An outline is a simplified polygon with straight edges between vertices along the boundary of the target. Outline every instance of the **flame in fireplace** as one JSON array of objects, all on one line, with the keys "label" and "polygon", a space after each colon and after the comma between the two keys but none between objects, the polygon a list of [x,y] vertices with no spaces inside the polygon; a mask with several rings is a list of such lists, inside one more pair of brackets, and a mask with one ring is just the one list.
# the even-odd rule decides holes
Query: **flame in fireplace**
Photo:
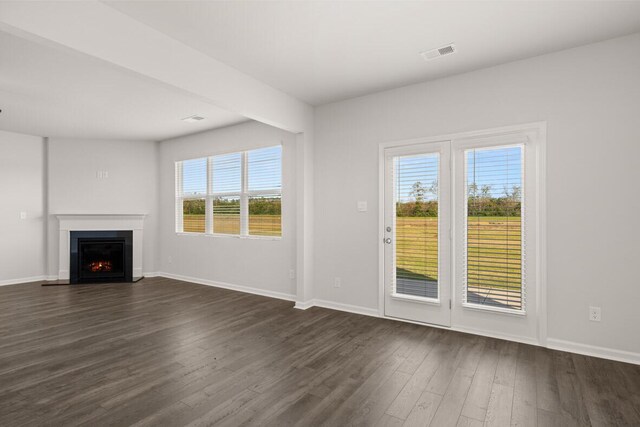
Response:
[{"label": "flame in fireplace", "polygon": [[89,268],[91,272],[108,272],[112,271],[112,265],[111,261],[94,261],[89,264]]}]

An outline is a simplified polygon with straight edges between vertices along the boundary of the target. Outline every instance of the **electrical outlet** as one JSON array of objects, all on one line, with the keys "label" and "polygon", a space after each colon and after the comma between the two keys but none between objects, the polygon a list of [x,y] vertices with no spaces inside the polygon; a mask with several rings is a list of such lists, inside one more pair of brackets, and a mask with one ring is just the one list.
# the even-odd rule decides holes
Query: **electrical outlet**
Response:
[{"label": "electrical outlet", "polygon": [[340,288],[341,286],[341,278],[339,277],[335,277],[334,280],[334,288]]},{"label": "electrical outlet", "polygon": [[291,279],[295,279],[295,270],[291,269],[290,268],[289,274],[289,278]]},{"label": "electrical outlet", "polygon": [[596,307],[590,306],[589,309],[589,320],[591,321],[600,322],[601,320],[601,309],[600,307]]},{"label": "electrical outlet", "polygon": [[367,203],[367,201],[358,201],[357,204],[357,210],[360,212],[367,212],[368,208]]}]

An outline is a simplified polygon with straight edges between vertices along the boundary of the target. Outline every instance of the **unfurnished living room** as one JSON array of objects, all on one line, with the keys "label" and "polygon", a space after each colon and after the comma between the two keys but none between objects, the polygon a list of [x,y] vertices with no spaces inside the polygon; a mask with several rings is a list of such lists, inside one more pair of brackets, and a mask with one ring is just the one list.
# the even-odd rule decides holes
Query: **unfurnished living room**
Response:
[{"label": "unfurnished living room", "polygon": [[640,211],[640,1],[0,1],[0,426],[640,426],[640,229],[635,227]]}]

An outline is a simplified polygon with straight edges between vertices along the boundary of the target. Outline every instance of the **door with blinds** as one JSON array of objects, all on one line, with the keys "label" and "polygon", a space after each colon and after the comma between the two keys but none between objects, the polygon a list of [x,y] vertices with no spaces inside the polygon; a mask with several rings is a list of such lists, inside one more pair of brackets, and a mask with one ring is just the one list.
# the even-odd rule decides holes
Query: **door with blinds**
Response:
[{"label": "door with blinds", "polygon": [[543,125],[535,124],[521,129],[511,128],[452,136],[450,141],[436,142],[384,148],[384,181],[382,246],[384,255],[384,312],[386,316],[508,337],[537,342],[540,331],[538,324],[539,314],[540,236],[541,164],[543,156]]},{"label": "door with blinds", "polygon": [[451,290],[450,275],[450,203],[449,142],[442,142],[401,148],[390,148],[385,150],[384,237],[385,315],[420,322],[449,326],[451,319],[450,294]]}]

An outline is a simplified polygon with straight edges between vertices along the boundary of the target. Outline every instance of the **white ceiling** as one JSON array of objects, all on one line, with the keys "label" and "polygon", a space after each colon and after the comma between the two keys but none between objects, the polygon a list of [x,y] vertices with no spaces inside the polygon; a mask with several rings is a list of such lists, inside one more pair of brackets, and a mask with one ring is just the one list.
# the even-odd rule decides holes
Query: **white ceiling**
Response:
[{"label": "white ceiling", "polygon": [[[126,1],[108,2],[109,6],[138,21],[141,27],[147,25],[195,49],[297,98],[315,105],[494,65],[640,31],[640,2],[539,2],[511,1],[432,2],[378,1],[346,1],[202,1]],[[36,42],[0,31],[0,129],[35,135],[86,138],[160,140],[241,122],[245,117],[217,107],[202,98],[101,60],[48,43]],[[456,43],[457,54],[426,62],[420,57],[419,52],[451,43]],[[207,119],[193,125],[179,120],[195,113]]]},{"label": "white ceiling", "polygon": [[[87,56],[32,42],[0,31],[0,130],[43,136],[59,137],[146,140],[160,140],[245,121],[245,117],[228,112],[185,93]],[[207,120],[191,124],[180,120],[194,114],[203,115]]]},{"label": "white ceiling", "polygon": [[[206,54],[302,100],[315,105],[521,59],[640,31],[640,2],[488,1],[455,2],[408,1],[215,1],[113,1],[107,3],[114,8]],[[456,44],[459,53],[426,63],[418,54],[422,51],[452,43]]]}]

